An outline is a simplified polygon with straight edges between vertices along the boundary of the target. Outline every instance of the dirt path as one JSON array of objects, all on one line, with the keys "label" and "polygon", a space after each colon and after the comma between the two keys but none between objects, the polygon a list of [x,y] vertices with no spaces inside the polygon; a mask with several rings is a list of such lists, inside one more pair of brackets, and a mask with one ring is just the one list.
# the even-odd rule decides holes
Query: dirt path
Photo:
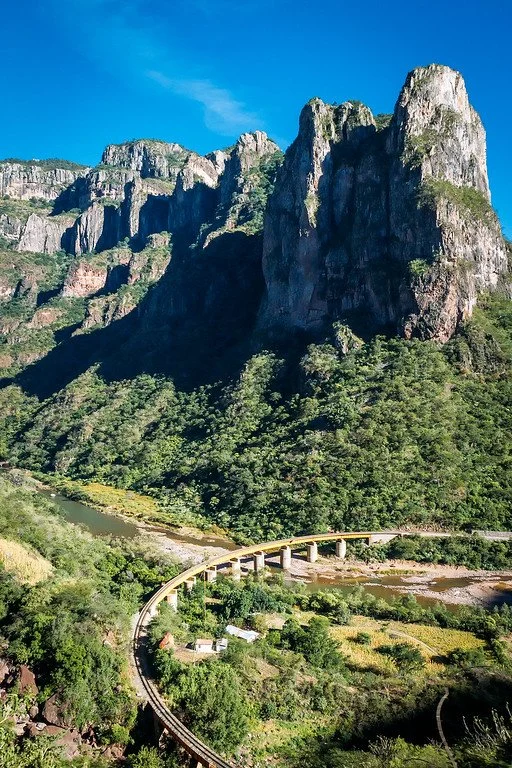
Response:
[{"label": "dirt path", "polygon": [[417,645],[420,645],[430,653],[434,655],[438,654],[438,650],[433,648],[421,640],[405,632],[399,630],[391,629],[390,632],[390,636],[396,636],[401,637],[410,641]]}]

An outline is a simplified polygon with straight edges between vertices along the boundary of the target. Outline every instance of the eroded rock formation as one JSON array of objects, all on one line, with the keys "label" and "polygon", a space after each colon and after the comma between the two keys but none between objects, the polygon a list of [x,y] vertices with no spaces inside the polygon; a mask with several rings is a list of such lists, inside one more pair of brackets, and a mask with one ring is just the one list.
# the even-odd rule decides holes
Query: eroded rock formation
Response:
[{"label": "eroded rock formation", "polygon": [[409,75],[388,125],[378,128],[369,109],[349,102],[335,108],[316,99],[304,107],[297,139],[288,150],[265,219],[263,265],[267,292],[260,316],[260,326],[280,334],[298,331],[317,334],[335,319],[346,319],[364,332],[386,329],[446,342],[462,319],[471,314],[478,292],[495,288],[506,267],[505,247],[498,221],[490,206],[484,129],[478,116],[469,103],[462,75],[446,67],[435,65],[415,70]]},{"label": "eroded rock formation", "polygon": [[[0,273],[1,300],[23,297],[33,307],[26,328],[64,328],[69,315],[70,336],[111,324],[136,310],[130,336],[137,347],[140,333],[153,356],[173,355],[173,345],[204,347],[206,352],[251,339],[254,345],[292,337],[321,338],[337,320],[363,337],[384,331],[445,342],[471,313],[480,292],[496,289],[507,268],[506,249],[498,221],[490,205],[484,128],[469,101],[462,76],[448,67],[433,65],[409,73],[392,115],[374,117],[369,108],[356,101],[332,106],[314,98],[301,112],[298,135],[285,154],[261,131],[242,135],[233,147],[201,156],[172,143],[145,139],[107,147],[97,168],[61,167],[51,161],[26,163],[0,162],[0,235],[8,247],[6,265],[16,250],[21,258]],[[50,281],[44,260],[26,277],[26,253],[61,255]],[[14,328],[19,329],[25,319],[17,313]],[[75,302],[72,310],[58,302]]]}]

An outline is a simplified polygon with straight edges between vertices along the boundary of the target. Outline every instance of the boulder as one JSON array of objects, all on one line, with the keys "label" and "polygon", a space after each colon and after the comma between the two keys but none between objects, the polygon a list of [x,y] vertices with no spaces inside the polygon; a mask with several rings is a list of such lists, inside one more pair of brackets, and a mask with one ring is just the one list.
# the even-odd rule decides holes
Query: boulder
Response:
[{"label": "boulder", "polygon": [[21,665],[19,670],[18,685],[20,694],[24,694],[37,695],[39,691],[36,682],[34,673],[25,665]]},{"label": "boulder", "polygon": [[50,725],[61,727],[67,727],[69,724],[69,720],[64,713],[56,693],[44,702],[42,712],[42,717]]},{"label": "boulder", "polygon": [[3,659],[0,659],[0,684],[1,684],[5,681],[9,674],[10,669],[7,661]]}]

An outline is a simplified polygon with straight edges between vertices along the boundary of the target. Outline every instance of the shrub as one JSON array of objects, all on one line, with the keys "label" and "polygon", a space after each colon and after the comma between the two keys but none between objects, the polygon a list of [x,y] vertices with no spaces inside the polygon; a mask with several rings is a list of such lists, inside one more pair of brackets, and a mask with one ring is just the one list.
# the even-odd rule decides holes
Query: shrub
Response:
[{"label": "shrub", "polygon": [[359,631],[353,639],[354,642],[358,644],[367,646],[371,644],[371,636],[369,632]]},{"label": "shrub", "polygon": [[446,658],[448,663],[463,668],[480,667],[487,664],[487,659],[484,651],[482,648],[468,649],[456,648],[449,653]]},{"label": "shrub", "polygon": [[466,186],[457,186],[446,180],[430,178],[422,183],[418,199],[420,206],[425,205],[431,207],[435,205],[439,200],[443,199],[475,218],[485,223],[492,223],[496,221],[496,215],[490,203],[484,193],[472,187]]},{"label": "shrub", "polygon": [[412,277],[417,278],[422,278],[428,271],[430,267],[429,263],[423,259],[415,259],[410,261],[408,265],[409,271]]},{"label": "shrub", "polygon": [[392,658],[399,670],[405,673],[409,673],[420,669],[425,665],[425,661],[419,649],[407,643],[395,643],[397,644],[383,645],[377,651]]}]

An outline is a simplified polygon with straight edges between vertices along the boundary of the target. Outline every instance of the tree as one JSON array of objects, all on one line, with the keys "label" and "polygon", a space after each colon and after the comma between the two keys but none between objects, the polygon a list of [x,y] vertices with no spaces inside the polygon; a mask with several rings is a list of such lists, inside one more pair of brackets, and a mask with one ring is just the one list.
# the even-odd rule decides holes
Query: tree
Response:
[{"label": "tree", "polygon": [[156,749],[144,746],[134,756],[130,757],[128,762],[129,768],[166,768],[163,760]]},{"label": "tree", "polygon": [[208,742],[214,748],[224,752],[231,752],[242,741],[248,730],[251,705],[235,671],[227,664],[215,659],[189,666],[179,665],[173,679],[167,683],[164,690],[172,706],[183,711],[186,723],[201,738]]}]

